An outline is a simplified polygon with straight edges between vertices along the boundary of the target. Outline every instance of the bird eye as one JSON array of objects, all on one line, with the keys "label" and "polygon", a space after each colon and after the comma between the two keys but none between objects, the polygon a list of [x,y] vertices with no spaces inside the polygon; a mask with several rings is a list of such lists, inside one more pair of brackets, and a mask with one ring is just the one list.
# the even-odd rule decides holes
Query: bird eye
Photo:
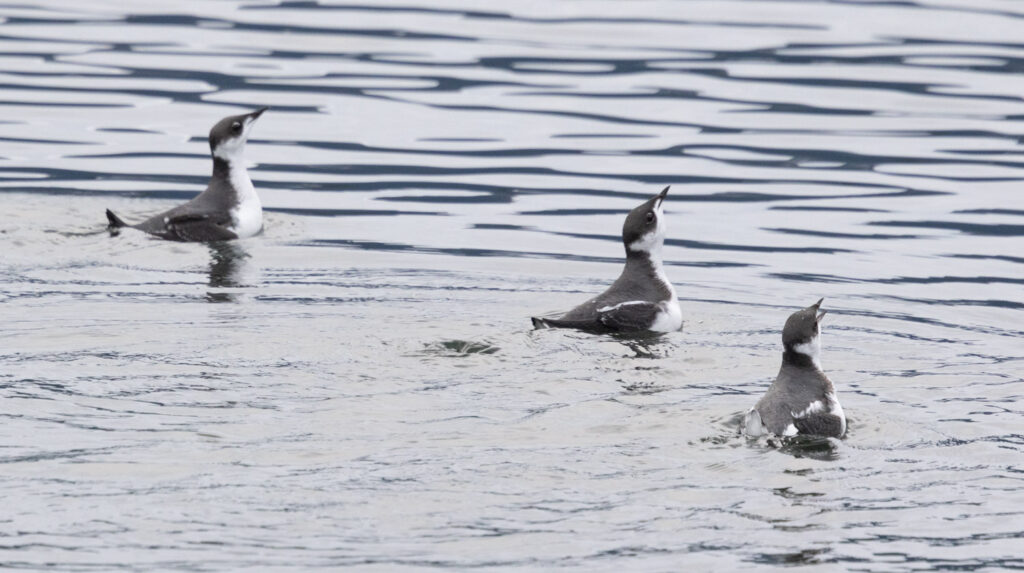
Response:
[{"label": "bird eye", "polygon": [[647,212],[646,217],[646,222],[648,223],[652,223],[655,219],[655,214],[652,212]]},{"label": "bird eye", "polygon": [[237,133],[241,131],[242,127],[241,123],[236,121],[232,124],[231,129],[233,132]]}]

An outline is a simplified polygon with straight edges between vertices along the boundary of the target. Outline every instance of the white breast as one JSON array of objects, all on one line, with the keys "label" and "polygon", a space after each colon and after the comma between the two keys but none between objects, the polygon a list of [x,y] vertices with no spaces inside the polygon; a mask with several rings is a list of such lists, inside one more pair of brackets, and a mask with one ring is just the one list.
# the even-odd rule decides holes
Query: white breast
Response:
[{"label": "white breast", "polygon": [[230,213],[233,225],[232,231],[240,238],[245,238],[253,236],[259,233],[263,228],[262,211],[262,205],[245,168],[240,162],[232,162],[229,175],[231,183],[236,191],[239,201],[238,205],[231,209]]},{"label": "white breast", "polygon": [[682,314],[678,303],[673,292],[673,297],[669,300],[660,303],[661,309],[650,329],[657,332],[672,332],[680,330],[682,326]]},{"label": "white breast", "polygon": [[682,326],[682,314],[674,288],[668,279],[662,265],[659,248],[659,252],[655,253],[656,256],[652,256],[652,261],[657,279],[661,281],[670,293],[669,298],[660,303],[661,309],[650,329],[657,332],[672,332],[680,330]]}]

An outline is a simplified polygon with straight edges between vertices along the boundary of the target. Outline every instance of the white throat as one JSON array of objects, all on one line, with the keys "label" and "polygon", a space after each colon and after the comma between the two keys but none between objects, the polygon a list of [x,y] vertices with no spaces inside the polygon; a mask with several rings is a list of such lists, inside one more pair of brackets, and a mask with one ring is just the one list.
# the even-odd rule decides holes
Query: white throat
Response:
[{"label": "white throat", "polygon": [[813,364],[818,370],[822,369],[820,360],[821,354],[821,342],[820,331],[809,341],[804,343],[798,344],[793,347],[794,351],[809,357]]}]

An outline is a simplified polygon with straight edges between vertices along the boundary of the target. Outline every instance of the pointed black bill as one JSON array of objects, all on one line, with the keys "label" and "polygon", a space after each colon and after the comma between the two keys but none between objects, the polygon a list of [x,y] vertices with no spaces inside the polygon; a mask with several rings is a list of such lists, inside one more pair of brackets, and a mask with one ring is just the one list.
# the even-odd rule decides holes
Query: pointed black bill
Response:
[{"label": "pointed black bill", "polygon": [[817,311],[817,320],[820,321],[824,317],[828,310],[821,310],[820,307],[824,299],[823,297],[812,306]]},{"label": "pointed black bill", "polygon": [[657,200],[654,207],[658,208],[661,206],[671,186],[666,186],[659,194],[655,196]]}]

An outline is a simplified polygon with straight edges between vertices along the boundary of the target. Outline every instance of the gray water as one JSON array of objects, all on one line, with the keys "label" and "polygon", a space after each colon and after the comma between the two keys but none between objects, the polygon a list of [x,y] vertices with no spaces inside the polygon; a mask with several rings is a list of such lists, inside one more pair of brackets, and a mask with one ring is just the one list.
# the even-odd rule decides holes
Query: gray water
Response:
[{"label": "gray water", "polygon": [[[425,2],[129,2],[28,0],[0,9],[0,567],[62,571],[300,569],[545,571],[737,571],[799,566],[825,571],[992,571],[1024,568],[1022,324],[1024,320],[1024,3],[993,0],[880,2],[678,1]],[[683,331],[641,340],[530,328],[529,316],[565,310],[604,288],[620,272],[622,216],[668,184],[666,268],[679,293],[685,321]],[[187,199],[204,187],[210,168],[205,134],[219,118],[267,106],[246,151],[267,214],[264,234],[217,248],[103,233],[105,207],[135,221]],[[737,417],[765,391],[780,364],[780,328],[788,314],[825,296],[824,363],[851,421],[842,442],[782,448],[736,436]]]}]

